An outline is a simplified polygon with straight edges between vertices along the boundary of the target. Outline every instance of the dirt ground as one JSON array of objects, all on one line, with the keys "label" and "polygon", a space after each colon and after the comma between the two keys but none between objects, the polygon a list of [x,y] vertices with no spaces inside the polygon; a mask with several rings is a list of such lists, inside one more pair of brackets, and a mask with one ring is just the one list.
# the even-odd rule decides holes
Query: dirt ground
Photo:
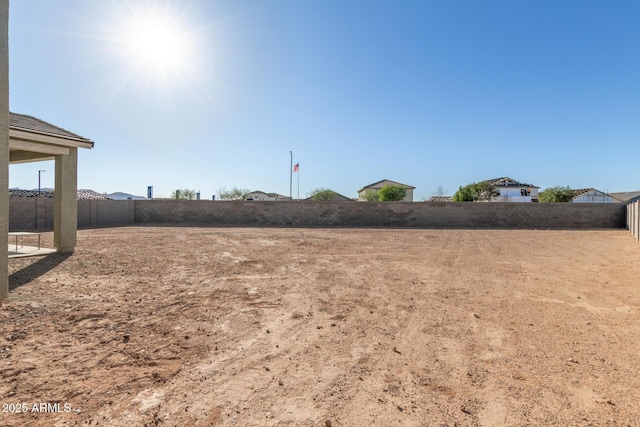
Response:
[{"label": "dirt ground", "polygon": [[[10,260],[10,296],[0,310],[0,426],[218,426],[523,426],[527,425],[640,426],[640,245],[625,230],[591,231],[322,229],[133,227],[79,231],[76,254]],[[42,241],[51,246],[52,235],[47,232]]]}]

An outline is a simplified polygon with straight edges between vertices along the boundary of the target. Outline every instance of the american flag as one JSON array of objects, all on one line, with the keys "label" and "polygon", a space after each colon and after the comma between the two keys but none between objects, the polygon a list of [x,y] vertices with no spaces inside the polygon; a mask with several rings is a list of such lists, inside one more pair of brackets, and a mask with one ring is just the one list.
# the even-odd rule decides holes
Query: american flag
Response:
[{"label": "american flag", "polygon": [[295,164],[293,168],[293,172],[298,172],[299,170],[299,163],[298,163],[296,164]]}]

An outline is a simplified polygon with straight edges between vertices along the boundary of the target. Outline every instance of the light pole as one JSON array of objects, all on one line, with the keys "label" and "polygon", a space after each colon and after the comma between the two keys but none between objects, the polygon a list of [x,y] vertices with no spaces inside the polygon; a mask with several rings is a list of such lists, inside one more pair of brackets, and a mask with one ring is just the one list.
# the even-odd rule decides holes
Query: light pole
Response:
[{"label": "light pole", "polygon": [[38,170],[38,194],[42,193],[41,192],[41,174],[42,172],[46,172],[46,170]]},{"label": "light pole", "polygon": [[292,199],[292,174],[293,170],[292,157],[292,151],[290,151],[290,202]]}]

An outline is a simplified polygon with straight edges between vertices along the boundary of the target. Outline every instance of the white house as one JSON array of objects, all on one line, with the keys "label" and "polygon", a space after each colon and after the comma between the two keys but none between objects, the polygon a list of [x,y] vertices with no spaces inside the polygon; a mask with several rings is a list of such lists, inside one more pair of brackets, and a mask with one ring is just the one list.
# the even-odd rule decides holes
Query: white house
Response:
[{"label": "white house", "polygon": [[492,199],[493,202],[538,202],[538,191],[540,187],[530,184],[522,183],[508,177],[503,177],[484,181],[494,185],[500,194]]},{"label": "white house", "polygon": [[415,187],[408,185],[385,179],[380,181],[370,184],[358,190],[358,201],[367,201],[367,193],[372,192],[377,192],[385,186],[388,185],[399,186],[405,188],[406,192],[406,197],[401,201],[406,201],[413,202],[413,191]]},{"label": "white house", "polygon": [[621,203],[621,200],[618,199],[609,194],[603,192],[592,188],[583,189],[573,190],[574,196],[571,202],[574,203]]},{"label": "white house", "polygon": [[254,191],[247,194],[244,200],[251,201],[288,201],[290,197],[274,193],[267,193],[260,191]]}]

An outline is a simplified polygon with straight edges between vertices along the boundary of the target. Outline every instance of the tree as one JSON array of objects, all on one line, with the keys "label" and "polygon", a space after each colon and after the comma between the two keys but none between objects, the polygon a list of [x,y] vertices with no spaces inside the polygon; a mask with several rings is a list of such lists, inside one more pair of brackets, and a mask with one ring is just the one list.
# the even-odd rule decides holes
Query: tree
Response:
[{"label": "tree", "polygon": [[367,190],[366,190],[363,196],[364,200],[371,202],[375,202],[379,201],[379,196],[380,198],[378,191],[371,189]]},{"label": "tree", "polygon": [[471,184],[464,187],[459,187],[459,190],[453,195],[452,202],[465,202],[474,201],[475,191],[473,186],[476,184]]},{"label": "tree", "polygon": [[379,201],[399,201],[403,200],[406,196],[406,188],[396,185],[386,185],[378,191],[379,196]]},{"label": "tree", "polygon": [[217,194],[219,200],[244,200],[244,199],[251,190],[236,188],[238,187],[233,187],[227,191],[226,187],[220,187]]},{"label": "tree", "polygon": [[315,201],[326,201],[330,200],[334,197],[336,193],[332,190],[323,188],[315,188],[311,193],[311,199]]},{"label": "tree", "polygon": [[196,198],[196,194],[197,194],[195,190],[185,189],[178,189],[174,191],[173,191],[171,195],[171,198],[180,199],[192,200]]},{"label": "tree", "polygon": [[564,187],[560,186],[556,186],[554,187],[548,188],[538,194],[538,198],[539,202],[568,202],[572,200],[574,196],[574,192],[568,186]]},{"label": "tree", "polygon": [[436,197],[440,198],[442,197],[446,197],[446,191],[440,183],[436,189],[436,190],[433,194],[432,192],[432,197]]},{"label": "tree", "polygon": [[495,186],[486,181],[481,181],[483,182],[469,184],[463,187],[459,187],[459,190],[454,194],[453,199],[454,202],[479,201],[489,201],[495,196],[499,195],[499,192]]},{"label": "tree", "polygon": [[476,200],[483,201],[491,201],[492,198],[499,195],[499,190],[497,190],[495,186],[490,183],[486,181],[482,181],[475,185],[475,191],[477,196]]}]

